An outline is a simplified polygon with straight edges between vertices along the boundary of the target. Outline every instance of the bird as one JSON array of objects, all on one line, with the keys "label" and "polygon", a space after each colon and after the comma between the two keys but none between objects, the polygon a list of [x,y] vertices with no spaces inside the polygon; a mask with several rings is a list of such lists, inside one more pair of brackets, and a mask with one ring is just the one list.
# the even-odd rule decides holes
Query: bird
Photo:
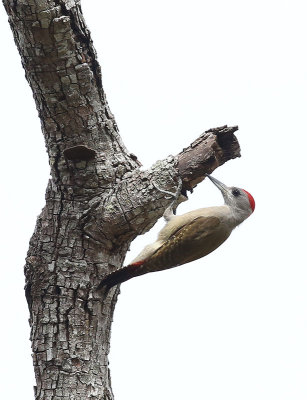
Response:
[{"label": "bird", "polygon": [[221,244],[227,240],[234,228],[238,226],[254,212],[255,208],[255,201],[252,195],[246,190],[236,187],[229,187],[212,176],[206,175],[211,181],[221,192],[224,199],[224,205],[202,208],[191,211],[181,215],[176,215],[168,208],[164,214],[166,224],[159,233],[157,239],[154,243],[147,245],[140,253],[130,264],[111,273],[104,278],[99,284],[98,289],[104,287],[108,289],[118,284],[126,281],[134,277],[149,273],[163,270],[189,263],[205,256],[217,249]]}]

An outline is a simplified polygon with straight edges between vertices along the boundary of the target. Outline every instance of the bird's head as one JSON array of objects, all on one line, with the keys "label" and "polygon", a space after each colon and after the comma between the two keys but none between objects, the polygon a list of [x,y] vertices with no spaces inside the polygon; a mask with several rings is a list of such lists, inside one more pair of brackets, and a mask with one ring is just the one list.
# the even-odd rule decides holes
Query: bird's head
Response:
[{"label": "bird's head", "polygon": [[253,212],[255,208],[255,201],[253,197],[250,193],[243,189],[235,187],[228,187],[224,184],[215,178],[209,175],[207,176],[218,188],[221,192],[223,196],[226,205],[233,211],[235,218],[242,221],[249,217]]}]

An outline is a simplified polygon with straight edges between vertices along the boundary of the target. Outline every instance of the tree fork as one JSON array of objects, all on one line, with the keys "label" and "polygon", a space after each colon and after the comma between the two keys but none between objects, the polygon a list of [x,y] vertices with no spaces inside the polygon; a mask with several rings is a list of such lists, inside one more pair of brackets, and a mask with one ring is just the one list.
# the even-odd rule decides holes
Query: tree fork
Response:
[{"label": "tree fork", "polygon": [[77,400],[88,398],[113,400],[108,363],[112,317],[120,287],[114,287],[106,294],[96,290],[99,283],[108,274],[122,267],[125,255],[132,240],[152,227],[172,200],[156,188],[175,192],[180,176],[183,182],[183,193],[190,191],[209,173],[228,160],[240,156],[240,148],[234,133],[238,127],[224,127],[212,129],[203,134],[177,156],[170,156],[145,171],[139,169],[140,165],[136,157],[126,149],[120,138],[115,120],[108,106],[101,82],[100,68],[90,35],[85,23],[78,0],[3,0],[28,81],[32,89],[40,119],[49,157],[51,176],[46,192],[46,204],[37,221],[35,231],[31,239],[25,267],[27,300],[29,305],[33,359],[37,384],[34,398],[42,400],[56,399],[67,400],[72,397]]}]

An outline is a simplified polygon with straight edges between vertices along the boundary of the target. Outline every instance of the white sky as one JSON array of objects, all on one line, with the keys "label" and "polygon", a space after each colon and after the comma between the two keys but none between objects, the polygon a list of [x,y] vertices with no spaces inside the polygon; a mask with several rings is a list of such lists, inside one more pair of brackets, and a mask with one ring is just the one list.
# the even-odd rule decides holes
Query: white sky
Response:
[{"label": "white sky", "polygon": [[[252,1],[158,0],[152,2],[137,0],[83,0],[83,8],[102,67],[104,88],[126,146],[148,167],[156,160],[179,152],[206,129],[226,124],[240,125],[238,136],[242,150],[242,158],[227,163],[213,174],[228,185],[242,186],[256,198],[256,211],[222,247],[202,260],[171,270],[138,278],[123,285],[115,314],[110,357],[113,387],[117,400],[230,400],[307,400],[307,309],[306,216],[303,208],[307,197],[305,178],[307,70],[306,47],[307,30],[305,0],[264,0]],[[2,215],[1,244],[3,278],[0,283],[0,297],[2,324],[1,334],[0,398],[12,398],[33,399],[33,378],[28,325],[28,313],[23,291],[23,267],[29,239],[33,231],[36,218],[44,204],[44,194],[49,172],[40,125],[31,92],[27,84],[4,11],[0,8],[0,30],[2,42],[1,73],[1,154],[0,163],[2,191],[1,202]],[[221,195],[209,181],[198,186],[188,202],[180,206],[179,213],[195,208],[222,203]],[[135,241],[128,256],[130,261],[147,242],[154,240],[158,226],[153,231]]]}]

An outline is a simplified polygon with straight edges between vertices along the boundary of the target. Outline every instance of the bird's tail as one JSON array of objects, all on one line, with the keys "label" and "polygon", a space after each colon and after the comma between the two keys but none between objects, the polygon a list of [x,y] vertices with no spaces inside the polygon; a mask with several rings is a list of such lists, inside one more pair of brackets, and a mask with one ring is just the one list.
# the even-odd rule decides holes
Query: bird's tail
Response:
[{"label": "bird's tail", "polygon": [[119,269],[111,273],[104,278],[100,283],[97,288],[97,290],[99,290],[103,288],[109,289],[114,286],[118,284],[122,283],[132,278],[146,273],[147,272],[143,267],[144,261],[140,261],[135,263],[134,263]]}]

